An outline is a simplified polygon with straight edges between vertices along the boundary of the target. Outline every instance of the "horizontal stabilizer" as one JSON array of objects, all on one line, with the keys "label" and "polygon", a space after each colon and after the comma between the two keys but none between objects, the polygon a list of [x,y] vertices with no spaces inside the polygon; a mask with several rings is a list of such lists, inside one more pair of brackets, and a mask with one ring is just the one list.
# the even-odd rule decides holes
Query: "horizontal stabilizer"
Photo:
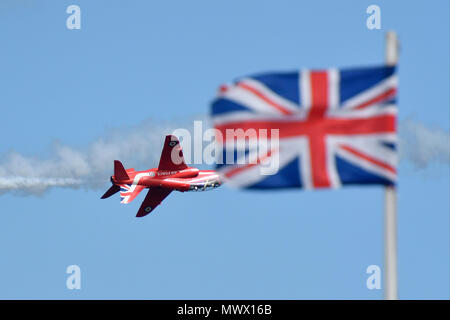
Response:
[{"label": "horizontal stabilizer", "polygon": [[105,193],[101,198],[101,199],[105,199],[108,198],[113,195],[119,191],[120,191],[120,187],[117,185],[112,185]]}]

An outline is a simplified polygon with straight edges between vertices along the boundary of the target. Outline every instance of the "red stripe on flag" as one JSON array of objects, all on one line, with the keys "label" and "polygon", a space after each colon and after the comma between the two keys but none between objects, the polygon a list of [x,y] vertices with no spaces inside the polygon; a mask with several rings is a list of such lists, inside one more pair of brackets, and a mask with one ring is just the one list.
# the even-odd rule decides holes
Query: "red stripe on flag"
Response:
[{"label": "red stripe on flag", "polygon": [[396,120],[394,115],[387,114],[369,118],[356,118],[352,119],[342,118],[325,118],[320,121],[308,121],[295,119],[282,121],[278,120],[266,120],[256,121],[258,120],[231,122],[226,124],[214,126],[222,133],[224,139],[226,140],[226,129],[242,129],[245,131],[249,129],[254,129],[259,137],[259,130],[265,129],[269,132],[274,129],[279,129],[279,138],[286,138],[298,136],[322,134],[353,135],[385,133],[396,133]]},{"label": "red stripe on flag", "polygon": [[323,117],[329,104],[328,99],[328,71],[311,71],[310,74],[311,103],[311,109],[309,113],[309,118]]},{"label": "red stripe on flag", "polygon": [[251,168],[261,163],[261,161],[263,161],[267,159],[272,155],[272,151],[270,150],[269,150],[266,155],[262,156],[262,157],[257,159],[256,163],[253,163],[236,167],[233,168],[225,173],[225,177],[229,178],[241,172]]},{"label": "red stripe on flag", "polygon": [[360,152],[360,151],[357,150],[347,145],[342,145],[341,143],[340,147],[345,150],[356,156],[361,158],[369,162],[385,169],[395,174],[396,173],[396,169],[388,164],[384,162],[380,161]]},{"label": "red stripe on flag", "polygon": [[[309,136],[310,159],[313,184],[316,188],[330,187],[331,185],[328,173],[326,157],[326,145],[324,132],[314,125],[309,129],[313,132]],[[314,120],[322,120],[328,107],[328,71],[314,71],[310,73],[311,103],[311,108],[308,115],[308,119],[314,122]]]},{"label": "red stripe on flag", "polygon": [[358,134],[391,133],[396,133],[396,119],[395,115],[390,114],[386,114],[368,118],[340,119],[335,118],[333,119],[327,119],[324,124],[325,128],[324,129],[325,133],[330,134],[343,134],[347,135]]},{"label": "red stripe on flag", "polygon": [[390,88],[379,95],[353,108],[356,109],[362,109],[366,107],[382,101],[395,96],[397,91],[397,89],[395,88]]},{"label": "red stripe on flag", "polygon": [[325,136],[321,135],[310,135],[309,139],[310,159],[313,184],[314,188],[321,188],[330,187],[331,185],[328,173],[327,164],[326,145],[325,140]]},{"label": "red stripe on flag", "polygon": [[292,114],[292,112],[279,104],[273,101],[261,92],[254,88],[244,83],[239,82],[237,85],[242,88],[252,93],[273,107],[282,113],[282,114],[287,115]]}]

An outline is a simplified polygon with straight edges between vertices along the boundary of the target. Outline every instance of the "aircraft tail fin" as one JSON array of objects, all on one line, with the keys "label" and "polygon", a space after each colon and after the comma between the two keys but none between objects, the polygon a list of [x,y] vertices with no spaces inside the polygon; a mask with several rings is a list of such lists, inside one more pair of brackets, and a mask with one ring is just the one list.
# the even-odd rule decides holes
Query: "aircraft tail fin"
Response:
[{"label": "aircraft tail fin", "polygon": [[121,162],[117,160],[114,160],[114,176],[116,180],[128,180],[129,178],[129,177]]},{"label": "aircraft tail fin", "polygon": [[158,170],[182,170],[187,168],[184,158],[181,146],[177,137],[172,135],[167,135],[164,144],[159,164]]}]

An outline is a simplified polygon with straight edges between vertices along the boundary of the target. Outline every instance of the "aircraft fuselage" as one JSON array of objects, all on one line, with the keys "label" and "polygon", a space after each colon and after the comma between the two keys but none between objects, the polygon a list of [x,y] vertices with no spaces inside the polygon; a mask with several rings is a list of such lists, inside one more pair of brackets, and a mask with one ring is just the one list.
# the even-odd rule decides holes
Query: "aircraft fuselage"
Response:
[{"label": "aircraft fuselage", "polygon": [[157,187],[167,188],[183,192],[188,191],[203,191],[220,186],[221,182],[218,174],[213,170],[201,170],[191,167],[181,170],[159,170],[156,168],[144,171],[135,171],[131,169],[126,170],[130,179],[122,180],[116,179],[114,175],[111,178],[112,182],[116,184],[140,185],[146,188]]}]

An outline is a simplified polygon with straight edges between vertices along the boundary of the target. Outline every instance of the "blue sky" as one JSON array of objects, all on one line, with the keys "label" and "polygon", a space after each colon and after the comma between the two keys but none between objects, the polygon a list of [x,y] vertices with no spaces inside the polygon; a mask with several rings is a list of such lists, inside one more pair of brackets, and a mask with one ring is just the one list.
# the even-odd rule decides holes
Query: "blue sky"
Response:
[{"label": "blue sky", "polygon": [[[397,1],[132,1],[6,1],[0,4],[0,82],[1,134],[0,159],[12,149],[27,156],[46,158],[57,141],[79,149],[103,135],[108,128],[127,128],[141,123],[202,118],[219,85],[242,75],[263,71],[379,64],[384,62],[384,31],[395,29],[401,41],[399,103],[399,120],[411,118],[427,125],[449,130],[449,1],[417,1],[407,4]],[[0,298],[51,298],[74,299],[110,298],[137,299],[381,299],[384,291],[366,289],[367,265],[383,265],[383,188],[374,186],[365,188],[350,187],[337,191],[306,192],[299,190],[266,193],[238,191],[223,187],[212,192],[189,194],[174,193],[150,216],[144,219],[133,218],[144,195],[128,206],[120,205],[118,198],[98,200],[104,190],[54,189],[41,196],[0,195]],[[419,169],[405,160],[399,166],[398,236],[399,240],[399,296],[405,299],[449,299],[449,164],[433,164],[425,169]],[[65,9],[72,4],[80,5],[82,14],[81,30],[67,30]],[[66,289],[66,266],[79,264],[82,274],[82,290]],[[382,30],[367,30],[366,9],[371,3],[381,6]],[[105,176],[105,191],[109,177]]]}]

